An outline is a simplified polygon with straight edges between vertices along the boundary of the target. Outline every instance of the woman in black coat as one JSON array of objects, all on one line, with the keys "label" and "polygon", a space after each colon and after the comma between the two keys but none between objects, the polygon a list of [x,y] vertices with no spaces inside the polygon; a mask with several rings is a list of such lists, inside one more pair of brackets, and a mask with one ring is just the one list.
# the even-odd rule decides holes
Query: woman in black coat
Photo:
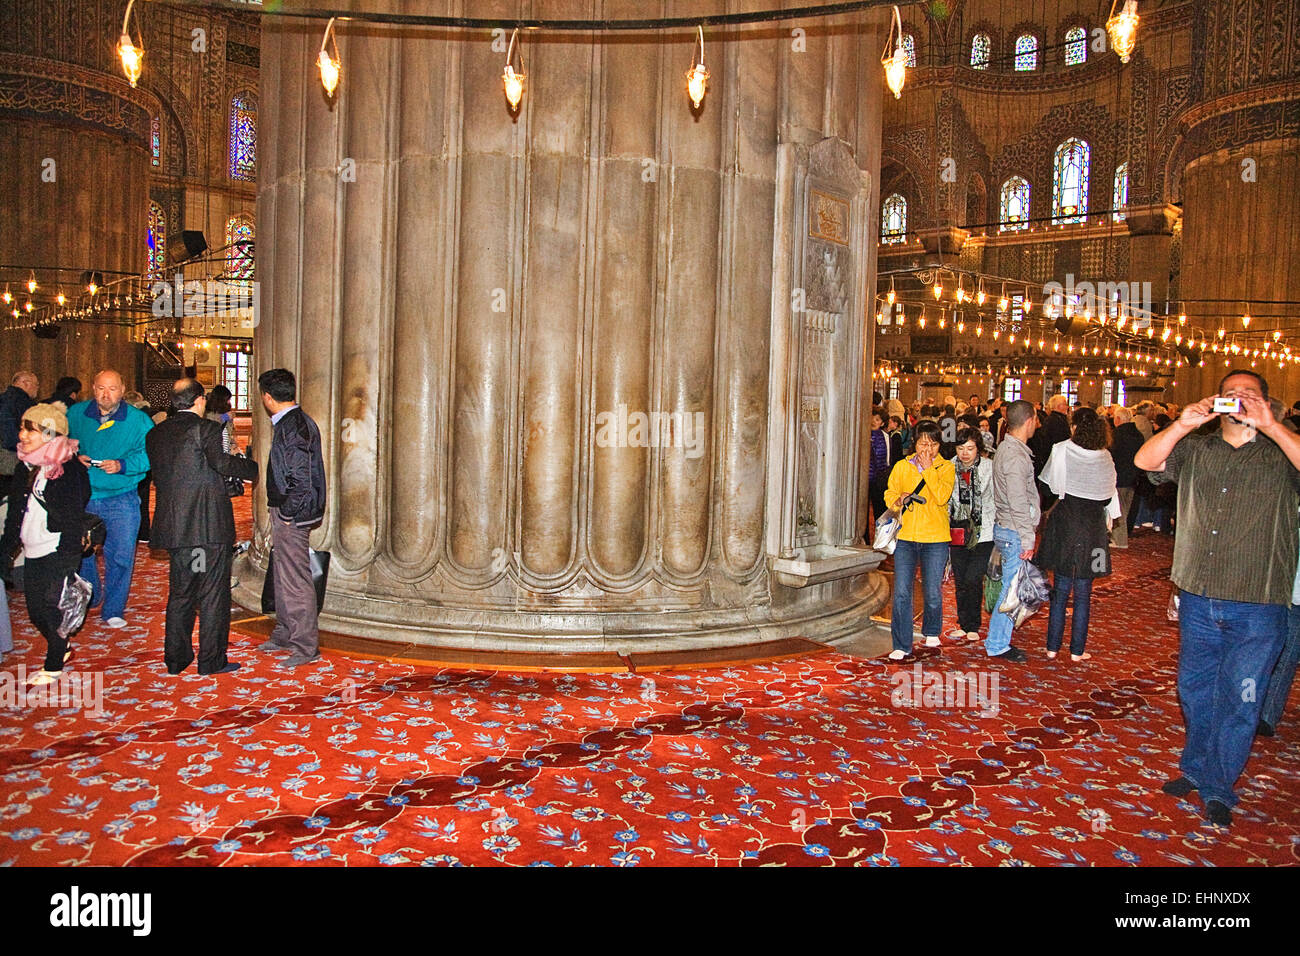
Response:
[{"label": "woman in black coat", "polygon": [[36,687],[56,680],[70,654],[67,635],[59,634],[64,615],[58,606],[65,582],[75,573],[82,559],[82,536],[90,488],[87,470],[76,456],[78,442],[69,438],[67,418],[60,405],[41,404],[26,410],[20,422],[17,455],[20,461],[10,485],[8,514],[0,544],[0,570],[7,576],[20,550],[24,557],[24,589],[30,619],[48,643],[44,666],[29,682]]}]

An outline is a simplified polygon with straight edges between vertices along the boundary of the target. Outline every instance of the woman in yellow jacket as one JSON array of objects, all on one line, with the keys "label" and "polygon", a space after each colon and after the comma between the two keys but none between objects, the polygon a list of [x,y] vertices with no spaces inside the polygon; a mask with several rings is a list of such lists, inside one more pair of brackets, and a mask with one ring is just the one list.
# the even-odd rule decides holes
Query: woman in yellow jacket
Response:
[{"label": "woman in yellow jacket", "polygon": [[[942,614],[942,581],[950,544],[948,505],[955,483],[955,469],[952,463],[939,455],[941,432],[934,421],[922,421],[917,427],[914,453],[896,464],[891,472],[884,497],[887,508],[899,508],[905,504],[894,556],[893,600],[891,622],[892,650],[890,660],[902,660],[911,653],[913,644],[913,589],[917,566],[921,567],[924,598],[922,633],[926,646],[938,646]],[[924,501],[905,502],[924,478],[924,484],[916,496]]]}]

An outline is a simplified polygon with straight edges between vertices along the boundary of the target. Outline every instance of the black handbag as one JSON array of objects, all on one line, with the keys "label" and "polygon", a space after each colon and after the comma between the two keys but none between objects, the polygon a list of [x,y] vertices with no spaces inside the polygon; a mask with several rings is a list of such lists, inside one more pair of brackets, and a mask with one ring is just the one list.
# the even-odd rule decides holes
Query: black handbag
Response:
[{"label": "black handbag", "polygon": [[[330,561],[330,552],[309,549],[310,567],[317,600],[317,613],[323,609]],[[263,614],[276,614],[275,601],[274,574],[275,563],[273,547],[268,554],[268,564],[263,587],[261,606]]]}]

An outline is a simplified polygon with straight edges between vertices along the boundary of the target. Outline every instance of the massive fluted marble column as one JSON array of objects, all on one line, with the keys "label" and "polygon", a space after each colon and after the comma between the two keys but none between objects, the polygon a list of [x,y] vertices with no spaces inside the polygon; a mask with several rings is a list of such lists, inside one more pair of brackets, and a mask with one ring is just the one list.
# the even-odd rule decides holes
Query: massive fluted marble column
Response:
[{"label": "massive fluted marble column", "polygon": [[[343,80],[331,105],[313,69],[322,24],[265,17],[261,61],[263,115],[258,248],[262,311],[255,338],[259,370],[283,364],[299,373],[301,404],[321,425],[330,492],[328,514],[312,541],[334,555],[323,625],[338,631],[421,642],[557,649],[707,645],[802,634],[829,639],[859,631],[885,595],[873,555],[854,547],[866,523],[866,455],[872,338],[864,332],[874,280],[879,161],[882,17],[741,28],[708,36],[709,93],[701,111],[692,113],[683,82],[693,38],[689,34],[525,35],[523,51],[528,88],[517,118],[508,113],[499,80],[504,59],[489,34],[344,24],[339,34]],[[542,0],[527,7],[530,16],[623,18],[700,12],[698,4]],[[237,597],[254,605],[267,543],[265,497],[258,495],[258,534]],[[443,12],[510,17],[522,12],[514,2],[442,5]],[[657,412],[669,419],[657,441],[640,420]],[[271,431],[261,419],[254,442],[264,461]],[[407,2],[391,9],[428,12],[439,4]],[[765,0],[746,0],[725,9],[763,8]]]}]

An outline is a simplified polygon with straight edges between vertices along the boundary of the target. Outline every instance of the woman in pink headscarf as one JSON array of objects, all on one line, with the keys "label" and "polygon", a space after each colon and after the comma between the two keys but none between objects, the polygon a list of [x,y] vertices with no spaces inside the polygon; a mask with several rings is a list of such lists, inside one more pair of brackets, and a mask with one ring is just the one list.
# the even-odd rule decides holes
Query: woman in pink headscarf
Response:
[{"label": "woman in pink headscarf", "polygon": [[67,417],[61,404],[40,404],[25,411],[20,424],[17,449],[19,461],[9,489],[9,508],[3,536],[0,540],[0,570],[7,574],[20,550],[24,558],[24,587],[30,619],[48,643],[43,669],[30,680],[33,685],[48,684],[56,680],[70,654],[67,636],[59,633],[64,615],[58,606],[65,582],[81,563],[84,517],[91,490],[87,471],[76,456],[78,441],[69,438]]}]

